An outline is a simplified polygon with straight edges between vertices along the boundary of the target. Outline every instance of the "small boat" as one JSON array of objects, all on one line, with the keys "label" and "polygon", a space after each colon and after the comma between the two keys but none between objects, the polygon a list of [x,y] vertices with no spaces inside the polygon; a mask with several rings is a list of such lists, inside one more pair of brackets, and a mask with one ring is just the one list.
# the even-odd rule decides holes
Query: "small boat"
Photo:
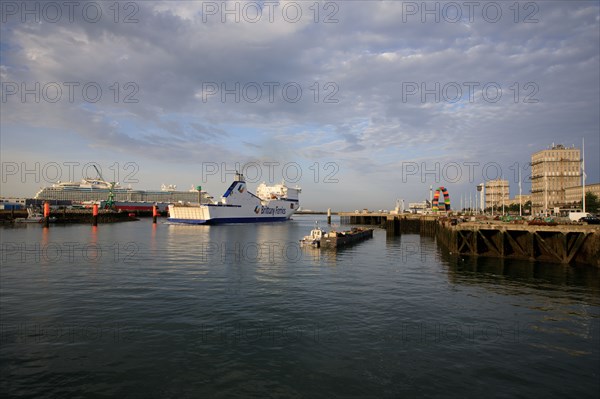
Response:
[{"label": "small boat", "polygon": [[[15,223],[42,223],[45,219],[42,213],[37,212],[31,208],[27,209],[28,214],[28,218],[18,218],[14,219]],[[56,221],[56,217],[50,217],[48,222],[54,222]]]},{"label": "small boat", "polygon": [[311,231],[310,235],[304,237],[300,242],[300,246],[310,246],[318,248],[337,248],[346,245],[362,241],[373,237],[373,229],[367,228],[352,228],[351,230],[339,232],[333,230],[328,233],[321,229],[317,226]]},{"label": "small boat", "polygon": [[311,231],[309,235],[305,236],[304,238],[300,240],[300,246],[310,246],[314,247],[319,248],[321,240],[327,233],[323,230],[318,227],[318,222],[316,222],[316,227]]}]

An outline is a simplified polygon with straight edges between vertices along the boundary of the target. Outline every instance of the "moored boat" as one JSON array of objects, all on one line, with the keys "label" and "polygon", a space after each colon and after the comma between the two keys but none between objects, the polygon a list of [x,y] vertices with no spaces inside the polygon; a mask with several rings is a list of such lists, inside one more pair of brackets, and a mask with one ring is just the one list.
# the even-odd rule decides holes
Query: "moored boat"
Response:
[{"label": "moored boat", "polygon": [[[14,219],[15,224],[16,223],[42,223],[45,219],[42,213],[40,213],[36,211],[31,208],[27,208],[28,216],[27,218],[18,218]],[[48,222],[54,222],[56,221],[56,217],[50,217]]]},{"label": "moored boat", "polygon": [[[40,200],[65,201],[81,202],[96,201],[104,201],[111,193],[115,202],[132,203],[138,202],[145,203],[162,203],[166,204],[179,201],[195,201],[198,196],[198,191],[192,187],[187,191],[177,190],[177,185],[167,185],[163,184],[159,190],[137,190],[130,187],[123,187],[118,183],[114,183],[106,181],[100,177],[92,179],[86,177],[79,182],[58,182],[48,187],[43,187],[36,194],[35,199]],[[203,202],[207,203],[211,201],[206,192],[202,192]]]},{"label": "moored boat", "polygon": [[367,228],[353,228],[350,230],[340,232],[333,230],[328,233],[321,229],[317,226],[311,231],[310,235],[304,237],[300,242],[300,246],[310,246],[318,248],[337,248],[346,245],[362,241],[373,237],[373,229]]},{"label": "moored boat", "polygon": [[310,234],[306,236],[300,240],[300,246],[310,246],[318,248],[322,239],[328,233],[322,229],[318,227],[318,222],[316,222],[315,229],[311,230]]}]

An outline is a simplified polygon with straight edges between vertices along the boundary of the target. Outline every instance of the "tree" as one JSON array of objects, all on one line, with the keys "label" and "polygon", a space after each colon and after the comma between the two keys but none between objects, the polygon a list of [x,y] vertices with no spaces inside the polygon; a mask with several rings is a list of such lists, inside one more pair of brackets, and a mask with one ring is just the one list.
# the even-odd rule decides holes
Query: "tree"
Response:
[{"label": "tree", "polygon": [[519,210],[519,204],[517,203],[511,203],[508,207],[509,212],[513,212],[518,214]]},{"label": "tree", "polygon": [[523,214],[531,214],[531,210],[532,204],[531,200],[529,200],[524,203],[522,208],[523,212]]},{"label": "tree", "polygon": [[597,213],[599,208],[600,208],[600,201],[597,195],[596,195],[590,191],[587,191],[586,194],[585,198],[586,204],[586,212]]}]

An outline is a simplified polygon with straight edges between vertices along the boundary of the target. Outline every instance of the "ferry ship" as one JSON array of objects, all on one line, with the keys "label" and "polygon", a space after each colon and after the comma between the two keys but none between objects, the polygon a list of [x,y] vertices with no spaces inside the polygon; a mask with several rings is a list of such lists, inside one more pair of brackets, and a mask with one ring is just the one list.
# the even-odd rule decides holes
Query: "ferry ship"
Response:
[{"label": "ferry ship", "polygon": [[[161,191],[135,190],[130,187],[123,187],[116,183],[110,183],[100,178],[96,179],[83,178],[80,182],[58,182],[49,187],[40,188],[34,199],[43,200],[63,200],[72,201],[72,203],[80,203],[92,201],[103,201],[108,199],[109,195],[112,191],[114,201],[121,203],[128,203],[132,206],[142,206],[149,205],[150,207],[155,203],[169,203],[181,201],[191,202],[195,201],[198,202],[198,191],[193,188],[188,191],[177,191],[176,185],[161,185]],[[202,193],[202,202],[212,202],[211,198],[204,190]]]},{"label": "ferry ship", "polygon": [[174,203],[169,205],[169,222],[191,224],[247,223],[284,221],[289,219],[299,208],[299,194],[302,189],[298,187],[292,188],[286,186],[284,182],[273,186],[268,186],[263,182],[257,188],[256,194],[249,192],[244,178],[242,174],[237,173],[233,182],[217,203],[197,204]]}]

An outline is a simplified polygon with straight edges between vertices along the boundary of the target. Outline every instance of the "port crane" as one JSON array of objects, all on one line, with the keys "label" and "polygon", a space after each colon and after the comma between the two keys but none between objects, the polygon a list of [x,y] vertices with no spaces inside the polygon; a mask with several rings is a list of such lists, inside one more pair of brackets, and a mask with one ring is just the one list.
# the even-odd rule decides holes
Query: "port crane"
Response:
[{"label": "port crane", "polygon": [[[107,209],[113,209],[115,204],[114,201],[114,190],[115,182],[110,182],[109,192],[107,201],[104,208]],[[93,166],[97,173],[99,177],[102,181],[106,181],[103,177],[100,171],[94,163]]]}]

